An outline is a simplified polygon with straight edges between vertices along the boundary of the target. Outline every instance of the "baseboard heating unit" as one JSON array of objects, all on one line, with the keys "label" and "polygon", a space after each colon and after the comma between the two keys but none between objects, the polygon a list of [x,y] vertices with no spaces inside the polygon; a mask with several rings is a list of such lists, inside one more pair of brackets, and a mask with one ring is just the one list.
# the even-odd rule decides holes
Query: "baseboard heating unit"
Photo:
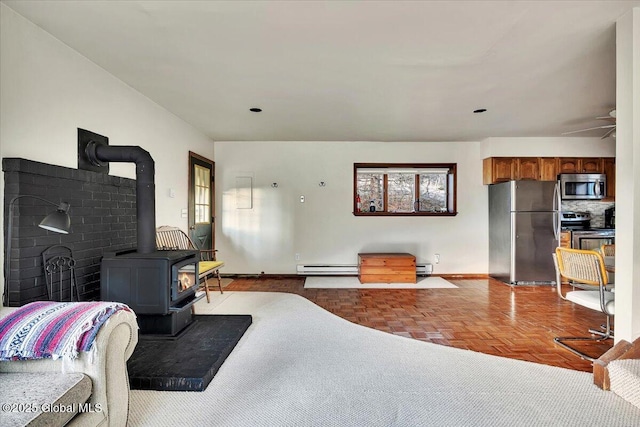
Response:
[{"label": "baseboard heating unit", "polygon": [[423,263],[421,264],[416,264],[416,274],[419,276],[424,276],[431,275],[433,272],[433,265],[428,263]]},{"label": "baseboard heating unit", "polygon": [[302,275],[358,275],[358,265],[338,265],[334,264],[330,265],[326,264],[298,264],[297,267],[297,274]]},{"label": "baseboard heating unit", "polygon": [[[326,264],[300,264],[296,266],[297,274],[302,275],[333,275],[337,276],[344,275],[358,275],[358,265]],[[430,275],[433,271],[433,264],[423,263],[416,265],[416,274],[419,276]]]}]

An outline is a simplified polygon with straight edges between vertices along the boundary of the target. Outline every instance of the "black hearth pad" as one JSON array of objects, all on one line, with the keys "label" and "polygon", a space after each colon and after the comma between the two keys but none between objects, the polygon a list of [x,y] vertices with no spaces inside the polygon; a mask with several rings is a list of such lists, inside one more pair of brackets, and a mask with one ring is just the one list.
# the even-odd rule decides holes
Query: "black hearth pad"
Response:
[{"label": "black hearth pad", "polygon": [[196,315],[193,323],[176,339],[169,340],[161,337],[141,337],[132,356],[127,363],[131,389],[175,391],[204,391],[223,363],[252,322],[251,315]]}]

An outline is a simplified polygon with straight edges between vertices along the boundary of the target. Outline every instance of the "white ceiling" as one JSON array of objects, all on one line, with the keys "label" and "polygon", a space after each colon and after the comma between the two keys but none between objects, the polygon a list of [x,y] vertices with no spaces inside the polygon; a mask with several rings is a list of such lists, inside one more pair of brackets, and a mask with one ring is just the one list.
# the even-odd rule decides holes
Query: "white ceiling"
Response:
[{"label": "white ceiling", "polygon": [[[426,141],[479,140],[490,137],[558,136],[563,132],[606,124],[595,119],[615,107],[615,20],[633,7],[640,7],[640,1],[276,1],[2,1],[115,76],[216,140],[345,141]],[[599,136],[604,132],[594,131],[575,136]],[[250,113],[249,107],[262,107],[262,113]],[[487,113],[473,114],[476,108],[487,108]]]}]

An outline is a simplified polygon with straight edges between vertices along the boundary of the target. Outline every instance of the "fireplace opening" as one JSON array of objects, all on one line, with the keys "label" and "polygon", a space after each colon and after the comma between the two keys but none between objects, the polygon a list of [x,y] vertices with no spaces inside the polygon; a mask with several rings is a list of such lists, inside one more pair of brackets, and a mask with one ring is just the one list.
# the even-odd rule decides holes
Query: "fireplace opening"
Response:
[{"label": "fireplace opening", "polygon": [[177,299],[182,293],[188,291],[193,287],[198,285],[195,268],[197,264],[189,263],[180,267],[174,265],[172,268],[172,297]]}]

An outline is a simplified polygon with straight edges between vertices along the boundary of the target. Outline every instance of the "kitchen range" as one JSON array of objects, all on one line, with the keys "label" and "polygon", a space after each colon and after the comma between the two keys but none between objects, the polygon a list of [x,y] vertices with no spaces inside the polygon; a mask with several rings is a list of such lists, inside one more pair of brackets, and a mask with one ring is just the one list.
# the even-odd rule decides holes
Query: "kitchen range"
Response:
[{"label": "kitchen range", "polygon": [[561,226],[563,230],[571,231],[571,247],[575,249],[584,249],[591,250],[599,248],[605,244],[615,244],[615,212],[614,208],[610,208],[605,211],[605,228],[591,228],[592,215],[588,212],[579,212],[565,211],[561,212]]}]

